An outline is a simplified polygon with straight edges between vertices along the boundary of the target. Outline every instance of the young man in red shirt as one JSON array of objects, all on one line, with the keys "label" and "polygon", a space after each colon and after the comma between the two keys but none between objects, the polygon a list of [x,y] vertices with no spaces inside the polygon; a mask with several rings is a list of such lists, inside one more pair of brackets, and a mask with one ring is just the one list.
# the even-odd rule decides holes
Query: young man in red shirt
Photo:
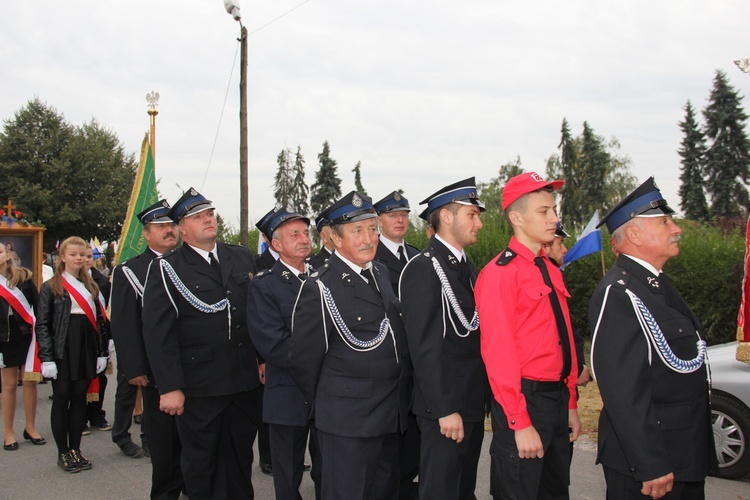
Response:
[{"label": "young man in red shirt", "polygon": [[514,232],[508,247],[481,271],[474,291],[481,324],[481,350],[493,394],[492,409],[493,439],[491,450],[491,493],[496,497],[526,499],[549,498],[568,498],[570,443],[577,439],[580,429],[575,394],[577,364],[567,302],[569,295],[558,267],[549,260],[542,246],[553,241],[558,220],[553,191],[562,187],[563,181],[546,181],[533,171],[512,178],[503,189],[502,209]]}]

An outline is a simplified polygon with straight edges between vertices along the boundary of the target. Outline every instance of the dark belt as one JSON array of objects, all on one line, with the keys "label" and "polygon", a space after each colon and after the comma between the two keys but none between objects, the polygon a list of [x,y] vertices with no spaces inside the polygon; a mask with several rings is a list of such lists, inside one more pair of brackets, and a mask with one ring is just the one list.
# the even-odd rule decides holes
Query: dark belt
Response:
[{"label": "dark belt", "polygon": [[564,381],[538,381],[521,378],[521,386],[522,392],[552,392],[561,390],[566,385]]}]

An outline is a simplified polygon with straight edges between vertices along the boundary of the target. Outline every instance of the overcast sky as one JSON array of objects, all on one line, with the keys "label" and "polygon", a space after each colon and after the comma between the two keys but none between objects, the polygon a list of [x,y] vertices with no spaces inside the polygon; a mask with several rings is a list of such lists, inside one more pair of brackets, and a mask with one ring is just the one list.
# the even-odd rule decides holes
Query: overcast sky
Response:
[{"label": "overcast sky", "polygon": [[[474,175],[480,183],[496,176],[500,166],[520,156],[523,168],[544,174],[545,159],[556,152],[563,116],[577,136],[586,120],[598,135],[618,138],[640,182],[653,174],[671,205],[678,209],[680,123],[688,99],[698,111],[704,109],[717,68],[726,72],[732,85],[745,97],[750,89],[750,76],[739,71],[732,61],[750,55],[748,0],[612,1],[551,0],[504,2],[484,0],[444,1],[240,0],[243,22],[249,31],[249,152],[251,225],[274,205],[272,185],[280,149],[302,147],[309,183],[313,182],[323,141],[329,141],[345,193],[354,188],[352,167],[361,160],[364,186],[375,201],[394,189],[403,188],[413,206],[444,185]],[[152,90],[160,93],[156,140],[156,167],[161,193],[173,203],[191,185],[203,193],[229,222],[239,228],[239,24],[225,12],[222,0],[0,1],[0,118],[5,120],[36,96],[78,125],[95,118],[116,133],[128,151],[137,154],[149,124],[145,96]],[[252,33],[298,5],[297,9],[256,32]]]}]

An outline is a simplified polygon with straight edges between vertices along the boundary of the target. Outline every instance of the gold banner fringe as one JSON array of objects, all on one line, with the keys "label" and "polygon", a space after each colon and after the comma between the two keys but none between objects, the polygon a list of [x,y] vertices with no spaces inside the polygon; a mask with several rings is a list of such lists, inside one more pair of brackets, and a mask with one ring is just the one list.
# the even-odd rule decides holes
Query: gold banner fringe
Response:
[{"label": "gold banner fringe", "polygon": [[38,383],[42,381],[43,379],[41,373],[34,373],[24,372],[23,380],[26,381],[32,381]]},{"label": "gold banner fringe", "polygon": [[745,363],[750,364],[750,342],[740,341],[738,345],[736,356],[737,360]]},{"label": "gold banner fringe", "polygon": [[92,402],[97,402],[99,401],[99,397],[98,393],[87,393],[87,398],[86,396],[87,403]]}]

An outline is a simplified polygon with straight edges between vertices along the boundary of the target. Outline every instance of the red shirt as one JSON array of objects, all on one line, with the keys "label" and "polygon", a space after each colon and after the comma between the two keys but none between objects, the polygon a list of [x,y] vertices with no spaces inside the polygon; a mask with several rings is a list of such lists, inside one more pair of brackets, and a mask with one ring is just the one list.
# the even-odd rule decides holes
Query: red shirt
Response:
[{"label": "red shirt", "polygon": [[[504,409],[510,429],[519,430],[532,425],[527,409],[525,397],[521,392],[521,378],[539,381],[559,381],[563,363],[563,358],[559,335],[549,295],[552,290],[545,284],[539,268],[535,265],[532,251],[512,237],[508,248],[517,254],[506,265],[498,265],[495,261],[503,256],[504,252],[485,266],[479,275],[475,289],[476,302],[481,326],[481,351],[494,397]],[[546,265],[565,318],[571,349],[571,370],[567,377],[567,383],[570,393],[568,409],[577,409],[576,399],[577,363],[567,301],[570,295],[564,284],[561,272],[546,256],[543,249],[540,254]]]}]

